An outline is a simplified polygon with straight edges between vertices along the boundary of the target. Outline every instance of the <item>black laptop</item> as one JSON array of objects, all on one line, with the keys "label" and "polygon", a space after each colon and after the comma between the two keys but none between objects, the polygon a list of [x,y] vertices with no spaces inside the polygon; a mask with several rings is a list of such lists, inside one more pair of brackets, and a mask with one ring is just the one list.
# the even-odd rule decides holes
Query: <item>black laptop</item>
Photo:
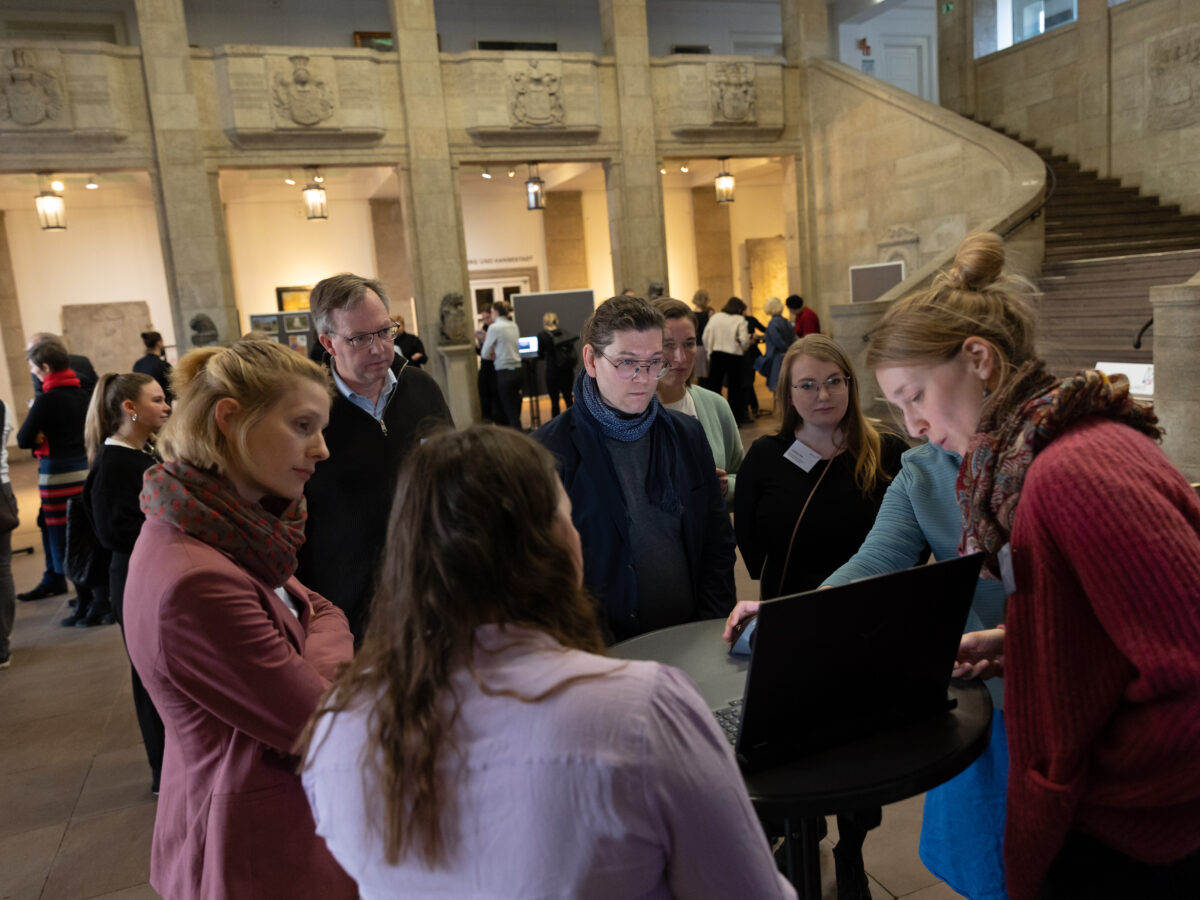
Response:
[{"label": "black laptop", "polygon": [[949,705],[947,687],[981,567],[982,555],[974,554],[762,603],[758,614],[743,697],[713,712],[733,743],[740,763],[748,769],[774,764],[924,717],[945,713]]}]

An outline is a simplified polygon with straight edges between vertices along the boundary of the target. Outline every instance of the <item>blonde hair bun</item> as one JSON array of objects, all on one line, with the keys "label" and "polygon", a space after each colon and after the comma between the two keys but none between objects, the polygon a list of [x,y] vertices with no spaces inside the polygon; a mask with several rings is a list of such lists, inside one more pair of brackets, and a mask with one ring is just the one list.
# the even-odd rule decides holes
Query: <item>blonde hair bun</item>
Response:
[{"label": "blonde hair bun", "polygon": [[978,232],[966,236],[958,248],[953,262],[943,275],[946,286],[961,290],[981,291],[992,285],[1000,278],[1005,262],[1005,252],[1002,239],[992,232]]}]

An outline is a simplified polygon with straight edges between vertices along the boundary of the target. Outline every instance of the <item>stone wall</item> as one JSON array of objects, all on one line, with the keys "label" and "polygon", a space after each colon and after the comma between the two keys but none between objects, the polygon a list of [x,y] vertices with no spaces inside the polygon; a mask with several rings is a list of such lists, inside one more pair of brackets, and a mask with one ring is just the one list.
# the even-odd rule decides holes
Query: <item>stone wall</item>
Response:
[{"label": "stone wall", "polygon": [[[811,133],[809,166],[813,176],[812,206],[815,211],[816,296],[809,299],[826,326],[861,365],[862,337],[877,321],[888,302],[927,283],[937,269],[949,261],[962,237],[971,230],[1004,231],[1039,206],[1044,190],[1044,167],[1038,156],[1022,146],[953,113],[834,61],[809,61],[808,70]],[[848,267],[898,258],[907,260],[906,280],[876,302],[849,304]],[[1044,233],[1039,220],[1023,225],[1010,240],[1009,259],[1019,271],[1035,276],[1040,269]],[[873,379],[861,378],[864,402],[872,404],[876,390]]]},{"label": "stone wall", "polygon": [[1186,0],[1132,0],[1111,8],[1096,0],[1080,2],[1078,21],[976,61],[977,114],[979,118],[1008,128],[1079,161],[1085,169],[1095,169],[1181,207],[1186,214],[1200,212],[1200,4]]}]

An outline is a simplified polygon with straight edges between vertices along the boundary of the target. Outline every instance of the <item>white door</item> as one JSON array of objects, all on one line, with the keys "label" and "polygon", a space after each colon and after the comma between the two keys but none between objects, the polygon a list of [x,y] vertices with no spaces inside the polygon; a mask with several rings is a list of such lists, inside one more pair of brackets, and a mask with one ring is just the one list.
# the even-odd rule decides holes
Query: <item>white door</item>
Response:
[{"label": "white door", "polygon": [[892,85],[928,100],[932,100],[927,70],[928,44],[927,39],[910,36],[884,36],[882,43],[882,78]]},{"label": "white door", "polygon": [[502,299],[511,302],[511,298],[514,294],[531,292],[530,279],[526,276],[511,276],[502,278],[470,279],[469,284],[472,299],[471,308],[476,328],[481,327],[480,318],[480,311],[483,306]]}]

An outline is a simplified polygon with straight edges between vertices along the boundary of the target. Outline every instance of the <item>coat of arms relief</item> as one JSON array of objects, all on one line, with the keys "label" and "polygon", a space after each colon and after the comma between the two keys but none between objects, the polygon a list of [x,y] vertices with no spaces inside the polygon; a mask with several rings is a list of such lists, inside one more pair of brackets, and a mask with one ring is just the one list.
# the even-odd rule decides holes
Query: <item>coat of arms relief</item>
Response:
[{"label": "coat of arms relief", "polygon": [[714,123],[730,122],[751,124],[757,121],[755,106],[756,99],[755,71],[753,66],[745,63],[722,63],[716,65],[712,76],[711,87],[713,114]]},{"label": "coat of arms relief", "polygon": [[515,126],[542,127],[564,126],[566,117],[561,94],[561,77],[557,72],[539,67],[539,60],[530,60],[527,68],[510,74],[508,80],[510,122]]},{"label": "coat of arms relief", "polygon": [[54,121],[62,113],[64,103],[62,91],[54,74],[38,68],[34,51],[29,49],[13,49],[12,54],[12,65],[5,68],[0,80],[0,121],[11,121],[22,126],[34,126],[44,121]]},{"label": "coat of arms relief", "polygon": [[293,67],[290,77],[280,74],[274,75],[273,102],[276,110],[281,116],[289,119],[298,125],[309,127],[315,126],[333,115],[335,107],[333,93],[323,80],[314,76],[309,67],[310,57],[297,55],[288,58]]}]

